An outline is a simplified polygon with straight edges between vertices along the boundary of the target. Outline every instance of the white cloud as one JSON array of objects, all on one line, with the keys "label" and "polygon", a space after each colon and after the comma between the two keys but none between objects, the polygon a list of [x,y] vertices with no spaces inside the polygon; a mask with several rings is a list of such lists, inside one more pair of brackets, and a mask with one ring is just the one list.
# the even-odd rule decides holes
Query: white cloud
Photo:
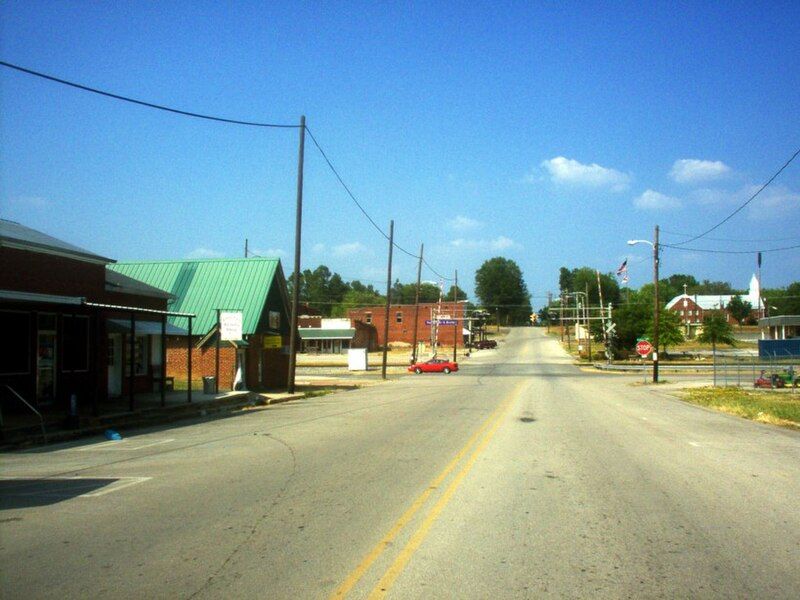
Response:
[{"label": "white cloud", "polygon": [[191,259],[218,258],[224,257],[224,254],[215,250],[203,247],[198,247],[193,250],[186,255],[186,258]]},{"label": "white cloud", "polygon": [[254,249],[251,253],[263,257],[279,257],[287,255],[284,250],[276,248],[269,248],[265,249]]},{"label": "white cloud", "polygon": [[730,200],[735,194],[716,188],[700,188],[689,193],[689,197],[691,200],[704,205],[711,205],[724,203]]},{"label": "white cloud", "polygon": [[362,244],[358,242],[351,243],[347,243],[335,246],[332,249],[332,254],[336,257],[341,257],[352,256],[366,250],[366,247]]},{"label": "white cloud", "polygon": [[457,248],[466,249],[480,249],[503,250],[514,247],[521,247],[513,240],[505,236],[500,236],[492,240],[478,240],[459,238],[450,241],[450,245]]},{"label": "white cloud", "polygon": [[[775,217],[784,217],[792,212],[800,209],[800,193],[793,191],[785,185],[775,185],[766,188],[755,198],[749,206],[749,217],[757,219],[767,219]],[[742,201],[746,200],[758,191],[761,185],[748,185],[739,192]]]},{"label": "white cloud", "polygon": [[631,179],[630,175],[621,172],[614,169],[601,166],[595,163],[589,164],[583,164],[573,159],[569,159],[561,156],[542,161],[541,166],[548,171],[552,182],[599,188],[609,188],[613,191],[622,191],[628,188]]},{"label": "white cloud", "polygon": [[462,215],[459,215],[450,221],[449,226],[453,229],[459,231],[469,230],[477,228],[481,223],[478,221]]},{"label": "white cloud", "polygon": [[673,209],[681,207],[681,201],[677,198],[666,195],[650,189],[649,189],[633,200],[636,208],[644,210],[652,210]]},{"label": "white cloud", "polygon": [[682,183],[693,183],[709,181],[719,179],[731,173],[731,168],[721,161],[714,161],[695,159],[680,159],[675,161],[670,172],[670,177],[677,182]]}]

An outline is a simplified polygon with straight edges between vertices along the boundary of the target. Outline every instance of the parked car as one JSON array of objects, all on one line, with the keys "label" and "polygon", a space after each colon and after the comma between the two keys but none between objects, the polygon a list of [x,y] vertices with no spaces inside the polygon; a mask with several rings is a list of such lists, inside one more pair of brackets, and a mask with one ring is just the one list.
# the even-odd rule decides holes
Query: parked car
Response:
[{"label": "parked car", "polygon": [[458,371],[458,363],[448,360],[434,357],[430,360],[413,364],[408,367],[408,371],[418,374],[425,372],[442,372],[446,374],[451,372]]},{"label": "parked car", "polygon": [[480,341],[473,341],[472,348],[477,349],[489,349],[497,347],[497,340],[482,340]]}]

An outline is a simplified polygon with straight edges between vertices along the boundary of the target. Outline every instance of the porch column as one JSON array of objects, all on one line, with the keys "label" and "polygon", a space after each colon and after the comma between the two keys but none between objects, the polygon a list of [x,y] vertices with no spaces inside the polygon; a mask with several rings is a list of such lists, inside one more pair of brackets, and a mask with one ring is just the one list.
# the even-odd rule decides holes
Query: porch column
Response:
[{"label": "porch column", "polygon": [[161,331],[161,374],[160,393],[161,406],[165,407],[165,394],[166,372],[166,315],[162,314]]},{"label": "porch column", "polygon": [[135,313],[131,311],[130,324],[129,363],[130,368],[129,381],[129,409],[131,412],[135,410],[134,386],[135,376]]},{"label": "porch column", "polygon": [[187,384],[187,402],[191,404],[192,398],[192,317],[189,315],[187,350],[188,350],[187,355],[187,375],[188,379]]}]

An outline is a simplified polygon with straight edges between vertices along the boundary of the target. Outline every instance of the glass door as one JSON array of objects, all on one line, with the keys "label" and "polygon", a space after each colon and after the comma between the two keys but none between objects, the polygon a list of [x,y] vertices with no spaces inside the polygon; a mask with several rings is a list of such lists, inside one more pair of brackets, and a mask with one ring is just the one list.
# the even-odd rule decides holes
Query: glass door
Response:
[{"label": "glass door", "polygon": [[56,392],[56,368],[57,352],[56,319],[55,314],[39,314],[38,319],[36,381],[37,400],[39,404],[47,405],[54,403]]}]

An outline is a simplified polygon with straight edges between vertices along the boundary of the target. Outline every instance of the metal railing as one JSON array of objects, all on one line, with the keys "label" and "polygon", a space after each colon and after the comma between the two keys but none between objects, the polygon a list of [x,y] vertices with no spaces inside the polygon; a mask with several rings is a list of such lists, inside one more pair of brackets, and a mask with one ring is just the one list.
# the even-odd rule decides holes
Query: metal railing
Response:
[{"label": "metal railing", "polygon": [[714,385],[724,387],[751,387],[778,388],[782,387],[791,388],[794,393],[800,383],[800,358],[790,356],[784,357],[773,355],[762,357],[744,357],[724,356],[717,355],[714,367]]},{"label": "metal railing", "polygon": [[5,383],[5,387],[18,399],[26,406],[39,418],[44,442],[46,445],[47,441],[47,437],[44,419],[41,413],[33,406],[28,402],[17,392],[9,385]]}]

